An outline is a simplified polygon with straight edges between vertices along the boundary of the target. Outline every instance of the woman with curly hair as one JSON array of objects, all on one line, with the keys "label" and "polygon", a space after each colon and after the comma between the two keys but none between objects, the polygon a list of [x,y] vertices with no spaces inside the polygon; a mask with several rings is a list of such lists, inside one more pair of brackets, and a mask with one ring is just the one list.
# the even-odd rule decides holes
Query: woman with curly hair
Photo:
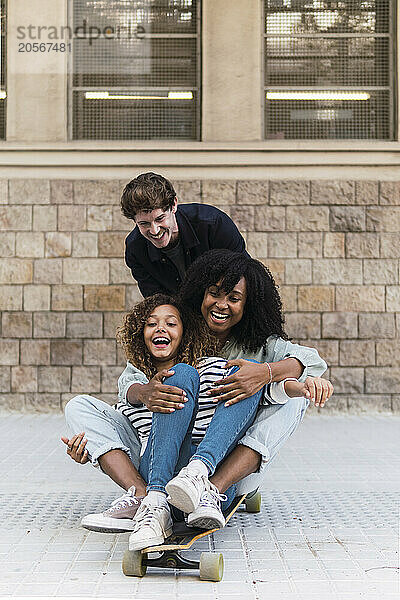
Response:
[{"label": "woman with curly hair", "polygon": [[[322,407],[333,391],[332,383],[319,377],[328,368],[315,349],[291,343],[285,334],[281,300],[275,282],[269,270],[260,262],[246,255],[226,250],[212,250],[199,257],[188,270],[179,295],[180,301],[202,315],[209,329],[217,337],[219,344],[218,354],[227,359],[226,368],[236,367],[236,372],[220,379],[209,395],[219,401],[235,406],[254,394],[261,393],[263,400],[254,422],[248,429],[235,448],[218,467],[209,479],[221,494],[238,481],[238,493],[247,493],[260,485],[266,468],[284,443],[301,422],[310,400]],[[162,385],[157,389],[151,384],[131,386],[133,401],[146,402],[148,397],[156,398],[158,393],[162,393]],[[201,500],[192,513],[192,519],[196,519],[204,508]]]},{"label": "woman with curly hair", "polygon": [[[83,395],[73,398],[67,405],[65,411],[67,423],[72,430],[85,427],[86,438],[81,434],[70,439],[62,438],[68,447],[68,454],[83,463],[88,460],[97,465],[128,492],[103,513],[90,515],[83,519],[82,525],[90,529],[105,531],[131,530],[130,549],[138,549],[162,543],[172,530],[172,520],[166,493],[170,503],[188,514],[188,524],[204,528],[221,527],[226,523],[219,504],[223,499],[228,505],[236,495],[234,485],[222,496],[209,478],[226,455],[235,445],[254,419],[261,397],[260,391],[229,408],[230,403],[216,403],[210,396],[211,385],[224,374],[226,360],[215,356],[218,343],[203,321],[183,305],[165,295],[156,295],[141,302],[125,317],[124,324],[118,331],[117,338],[124,347],[128,363],[118,382],[120,400],[114,408],[91,396]],[[163,391],[155,400],[149,399],[139,406],[129,402],[133,375],[140,378],[143,384],[161,385]],[[189,505],[192,498],[179,483],[183,480],[196,488],[199,498]],[[206,509],[193,520],[191,514],[199,504],[200,496]],[[138,468],[140,442],[146,446]],[[160,384],[168,376],[168,385]]]}]

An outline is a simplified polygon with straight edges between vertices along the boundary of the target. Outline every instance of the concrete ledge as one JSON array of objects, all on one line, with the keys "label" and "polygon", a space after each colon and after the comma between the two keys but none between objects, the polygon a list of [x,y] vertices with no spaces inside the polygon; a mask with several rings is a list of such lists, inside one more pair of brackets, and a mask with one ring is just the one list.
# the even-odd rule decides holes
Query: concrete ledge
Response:
[{"label": "concrete ledge", "polygon": [[396,142],[379,142],[375,143],[343,142],[321,144],[321,142],[282,141],[251,143],[153,142],[134,143],[98,142],[83,142],[34,144],[0,143],[0,177],[61,178],[128,178],[134,172],[152,169],[161,171],[169,177],[183,179],[204,178],[238,179],[285,178],[333,178],[382,179],[393,180],[398,179],[400,160],[400,144]]}]

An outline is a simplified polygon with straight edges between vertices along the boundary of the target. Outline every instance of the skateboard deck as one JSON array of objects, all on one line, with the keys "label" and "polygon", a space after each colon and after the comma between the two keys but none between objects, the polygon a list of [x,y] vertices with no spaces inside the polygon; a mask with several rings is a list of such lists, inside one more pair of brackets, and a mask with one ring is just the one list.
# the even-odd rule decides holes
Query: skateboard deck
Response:
[{"label": "skateboard deck", "polygon": [[[221,581],[223,574],[223,554],[213,552],[203,552],[198,562],[182,556],[181,552],[189,549],[198,540],[205,537],[218,530],[218,528],[206,530],[188,527],[184,522],[178,522],[174,524],[172,533],[162,545],[148,547],[137,551],[126,550],[122,564],[122,568],[125,575],[143,577],[148,567],[153,567],[175,569],[195,569],[200,571],[200,579],[211,581]],[[245,501],[247,512],[260,512],[261,497],[259,491],[249,495],[243,495],[236,498],[224,513],[227,524],[240,506]],[[150,555],[159,554],[154,558]]]},{"label": "skateboard deck", "polygon": [[[218,530],[217,528],[207,530],[190,527],[183,522],[178,522],[174,524],[172,535],[168,537],[163,545],[149,547],[141,550],[141,554],[147,554],[153,552],[159,552],[169,550],[184,550],[188,549],[198,540]],[[226,524],[244,501],[247,495],[243,495],[234,499],[232,503],[224,513]]]}]

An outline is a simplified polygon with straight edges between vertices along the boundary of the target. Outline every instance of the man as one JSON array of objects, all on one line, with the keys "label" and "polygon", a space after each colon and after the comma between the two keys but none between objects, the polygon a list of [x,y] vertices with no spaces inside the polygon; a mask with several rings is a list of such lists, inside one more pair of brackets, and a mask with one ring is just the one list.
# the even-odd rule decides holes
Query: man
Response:
[{"label": "man", "polygon": [[188,267],[202,254],[211,249],[222,248],[246,253],[244,240],[233,221],[222,211],[209,205],[196,203],[177,205],[177,196],[172,184],[162,176],[149,172],[140,175],[127,184],[121,197],[121,208],[123,215],[137,223],[135,229],[127,236],[125,244],[125,261],[138,285],[142,295],[146,297],[158,292],[172,294],[176,293]]}]

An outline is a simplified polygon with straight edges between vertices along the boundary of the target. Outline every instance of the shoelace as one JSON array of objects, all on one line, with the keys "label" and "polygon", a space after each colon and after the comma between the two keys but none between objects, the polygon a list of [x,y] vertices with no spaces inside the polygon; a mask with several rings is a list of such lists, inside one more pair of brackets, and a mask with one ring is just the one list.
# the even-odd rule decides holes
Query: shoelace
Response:
[{"label": "shoelace", "polygon": [[139,504],[139,501],[130,491],[117,499],[113,501],[109,509],[110,512],[113,512],[120,509],[120,508],[124,508]]},{"label": "shoelace", "polygon": [[203,475],[199,473],[195,472],[191,470],[186,467],[184,467],[181,472],[180,474],[185,475],[193,484],[197,485],[199,481],[203,481],[207,486],[208,479]]},{"label": "shoelace", "polygon": [[142,503],[142,507],[139,514],[137,513],[134,519],[134,532],[136,532],[141,528],[147,526],[154,530],[155,520],[159,523],[159,521],[157,513],[161,513],[161,512],[166,510],[165,508],[157,506],[143,505]]},{"label": "shoelace", "polygon": [[199,505],[204,506],[215,506],[216,503],[219,509],[221,501],[226,501],[228,497],[224,494],[221,494],[214,484],[208,481],[208,489],[202,494]]}]

